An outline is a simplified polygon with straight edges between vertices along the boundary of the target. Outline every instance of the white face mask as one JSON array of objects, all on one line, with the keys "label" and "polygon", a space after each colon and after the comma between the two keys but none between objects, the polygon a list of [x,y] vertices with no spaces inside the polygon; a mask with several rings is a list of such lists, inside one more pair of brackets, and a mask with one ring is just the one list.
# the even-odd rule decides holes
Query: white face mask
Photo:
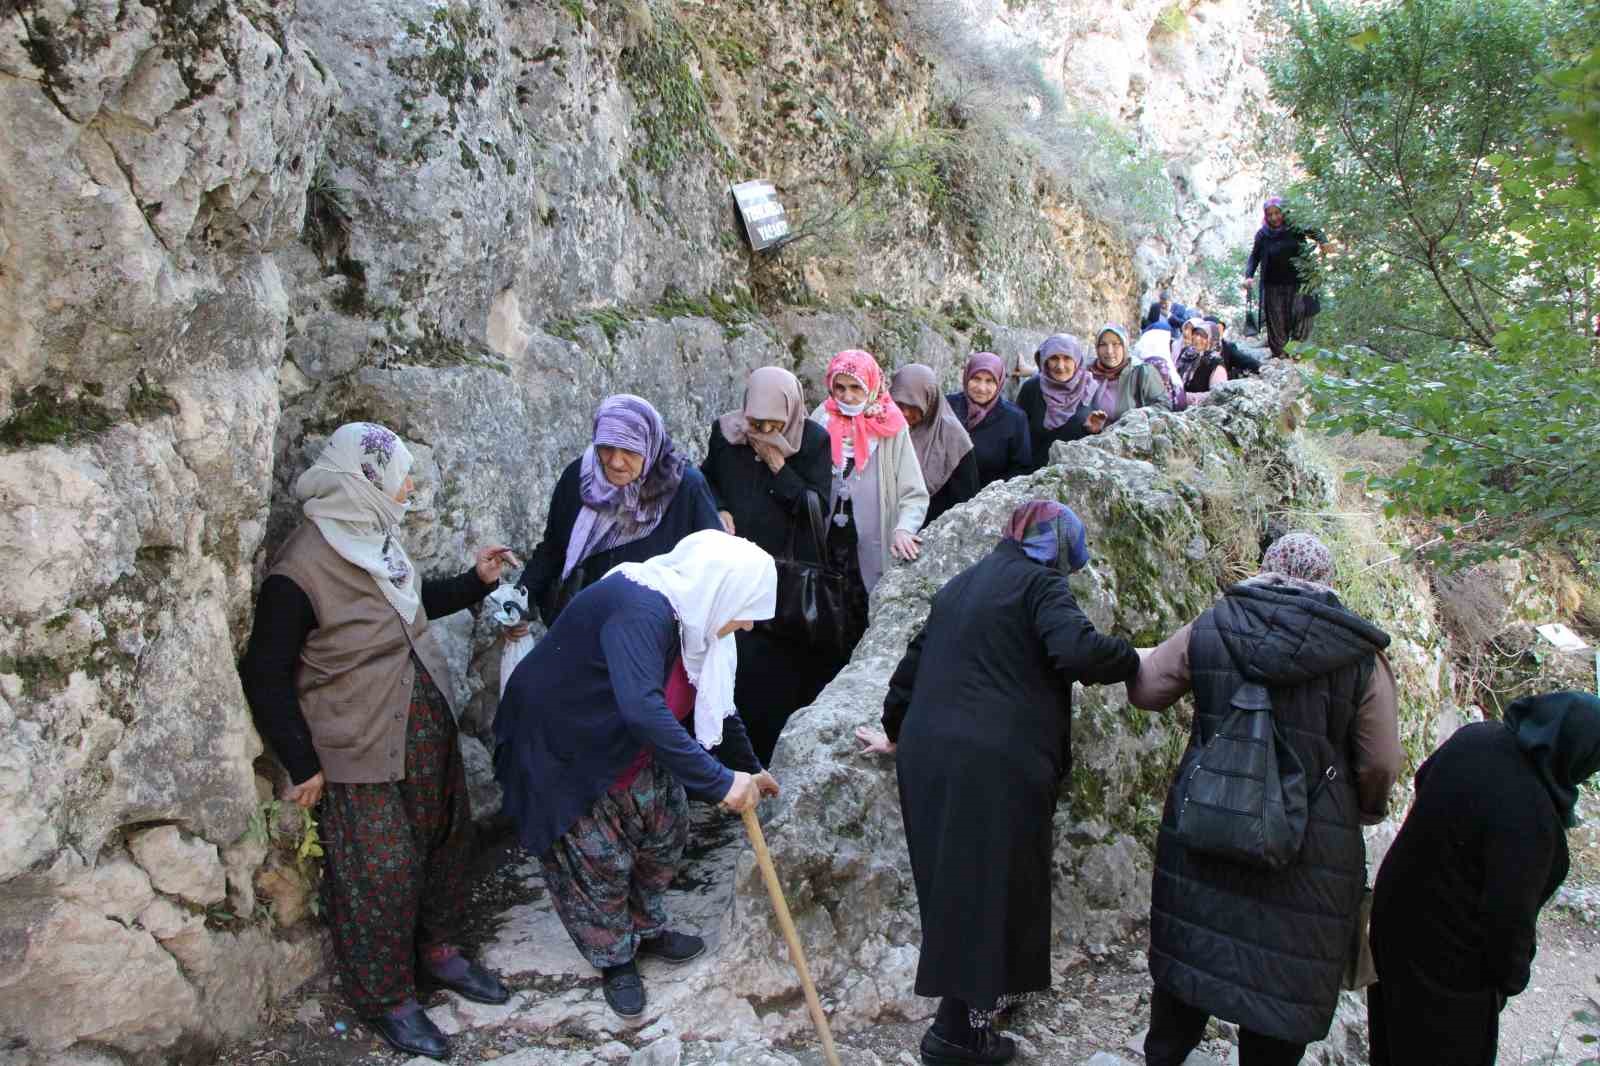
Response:
[{"label": "white face mask", "polygon": [[849,417],[854,417],[863,413],[867,405],[865,401],[855,404],[847,404],[834,400],[841,413]]}]

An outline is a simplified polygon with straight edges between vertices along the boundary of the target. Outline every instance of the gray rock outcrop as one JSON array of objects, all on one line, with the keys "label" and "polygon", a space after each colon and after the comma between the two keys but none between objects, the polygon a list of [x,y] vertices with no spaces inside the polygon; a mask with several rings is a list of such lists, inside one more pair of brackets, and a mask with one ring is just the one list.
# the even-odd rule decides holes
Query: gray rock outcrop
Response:
[{"label": "gray rock outcrop", "polygon": [[[118,1054],[153,1060],[248,1030],[268,998],[313,973],[320,956],[289,826],[270,802],[281,777],[253,729],[233,666],[248,636],[253,590],[297,515],[288,487],[332,427],[353,417],[384,420],[413,441],[422,489],[405,536],[425,574],[457,573],[484,541],[533,546],[557,475],[585,443],[594,402],[621,388],[648,394],[692,454],[712,417],[737,403],[745,370],[767,362],[795,368],[814,398],[831,352],[865,345],[890,365],[920,358],[948,377],[974,347],[1018,357],[1062,324],[1128,318],[1143,288],[1165,269],[1016,147],[992,184],[947,151],[954,131],[934,64],[909,37],[895,7],[804,2],[769,11],[736,4],[233,0],[25,1],[0,6],[0,613],[0,1039],[41,1055]],[[497,808],[486,757],[498,653],[488,628],[464,613],[439,625],[464,713],[477,813]],[[759,175],[778,182],[801,237],[777,255],[749,256],[729,207],[728,182]],[[1078,833],[1079,862],[1108,870],[1129,861],[1125,823]],[[1092,897],[1093,929],[1110,929],[1136,879]],[[1029,33],[1042,40],[1054,24],[1035,11]],[[1046,76],[1068,83],[1066,56]]]}]

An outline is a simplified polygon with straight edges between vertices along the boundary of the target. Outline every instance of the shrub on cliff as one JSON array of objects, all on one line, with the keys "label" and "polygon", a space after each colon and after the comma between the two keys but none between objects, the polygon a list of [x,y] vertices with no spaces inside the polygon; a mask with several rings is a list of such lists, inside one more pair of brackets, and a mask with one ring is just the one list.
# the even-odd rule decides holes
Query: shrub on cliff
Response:
[{"label": "shrub on cliff", "polygon": [[1600,311],[1600,180],[1596,174],[1600,52],[1591,50],[1600,13],[1532,0],[1422,0],[1377,6],[1340,0],[1284,15],[1285,31],[1271,66],[1274,91],[1295,116],[1298,151],[1308,176],[1291,199],[1300,221],[1320,225],[1334,243],[1312,266],[1325,303],[1314,393],[1330,428],[1410,439],[1420,449],[1396,470],[1365,476],[1369,485],[1388,494],[1391,510],[1426,518],[1438,527],[1437,553],[1459,562],[1563,541],[1600,530],[1600,443],[1591,431],[1600,407],[1595,318]]}]

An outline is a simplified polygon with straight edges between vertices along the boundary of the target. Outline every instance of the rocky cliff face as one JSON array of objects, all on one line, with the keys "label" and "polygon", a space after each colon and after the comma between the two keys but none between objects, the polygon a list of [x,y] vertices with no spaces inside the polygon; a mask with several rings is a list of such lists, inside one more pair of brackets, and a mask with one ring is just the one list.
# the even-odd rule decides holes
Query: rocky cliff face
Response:
[{"label": "rocky cliff face", "polygon": [[[1151,36],[1162,10],[1085,4],[1067,16],[1019,5],[928,13],[869,4],[664,3],[196,0],[22,0],[0,6],[0,676],[0,1034],[41,1056],[86,1043],[146,1057],[248,1031],[266,999],[309,973],[319,954],[293,849],[302,829],[269,807],[274,772],[251,726],[232,665],[247,636],[253,587],[296,515],[286,490],[330,428],[355,416],[385,421],[414,442],[423,492],[406,534],[425,573],[456,572],[481,542],[536,543],[555,476],[583,445],[596,399],[625,388],[651,397],[692,452],[711,417],[736,403],[745,370],[768,362],[795,368],[815,398],[826,357],[843,346],[868,346],[890,365],[918,358],[948,374],[972,348],[1028,353],[1046,332],[1130,316],[1145,287],[1180,270],[1187,244],[1154,247],[1151,233],[1199,233],[1238,202],[1206,192],[1206,180],[1249,185],[1249,157],[1214,153],[1152,117],[1191,89],[1208,129],[1248,128],[1249,97],[1177,46],[1186,36],[1243,70],[1248,6],[1204,2]],[[758,175],[777,181],[801,237],[777,255],[750,256],[731,213],[728,182]],[[1126,161],[1108,121],[1125,121],[1172,170],[1170,219],[1114,218]],[[472,735],[488,729],[495,665],[489,634],[464,614],[443,626]],[[951,39],[1079,43],[1032,52],[1042,73],[1037,100],[1002,93],[1007,77],[951,50]],[[1065,143],[1114,146],[1086,183],[1073,184]],[[1135,40],[1138,74],[1088,77]],[[1123,846],[1110,828],[1073,846],[1101,857]],[[950,555],[919,570],[925,582],[967,557],[951,540]],[[469,737],[468,755],[482,784],[487,752]],[[893,637],[849,676],[887,660]],[[1098,86],[1075,103],[1059,87]],[[1031,119],[1049,111],[1053,141]],[[1147,607],[1149,625],[1179,612]]]}]

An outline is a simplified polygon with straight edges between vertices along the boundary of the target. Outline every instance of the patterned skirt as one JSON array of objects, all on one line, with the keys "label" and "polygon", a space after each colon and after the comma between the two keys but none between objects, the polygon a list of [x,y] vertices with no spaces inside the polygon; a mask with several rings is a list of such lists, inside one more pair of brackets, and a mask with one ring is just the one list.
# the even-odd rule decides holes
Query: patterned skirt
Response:
[{"label": "patterned skirt", "polygon": [[359,1015],[370,1018],[415,997],[415,971],[419,949],[447,943],[459,928],[472,846],[472,824],[456,724],[446,701],[422,663],[412,656],[416,677],[412,692],[406,738],[405,778],[396,782],[327,785],[320,807],[319,828],[325,853],[321,896],[345,995]]},{"label": "patterned skirt", "polygon": [[627,787],[612,787],[540,857],[546,883],[556,910],[579,952],[597,969],[632,961],[642,940],[666,930],[668,922],[663,896],[679,867],[688,836],[689,819],[686,794],[680,782],[652,762],[645,765]]}]

